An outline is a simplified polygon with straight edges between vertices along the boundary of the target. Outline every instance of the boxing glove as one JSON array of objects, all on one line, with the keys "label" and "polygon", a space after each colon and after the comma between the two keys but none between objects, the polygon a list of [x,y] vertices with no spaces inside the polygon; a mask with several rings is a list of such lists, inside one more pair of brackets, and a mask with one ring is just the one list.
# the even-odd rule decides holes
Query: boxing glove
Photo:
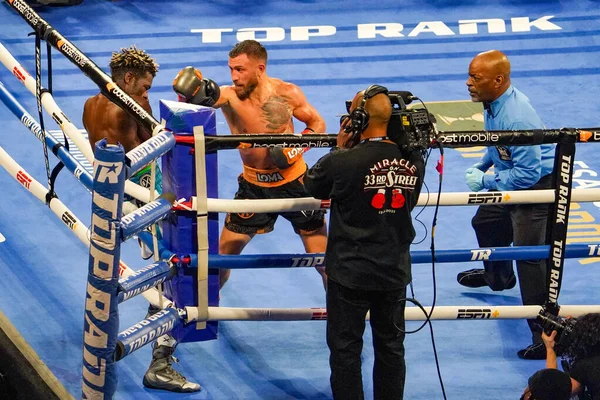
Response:
[{"label": "boxing glove", "polygon": [[177,93],[179,101],[211,107],[217,102],[220,96],[220,88],[215,82],[210,79],[203,77],[200,71],[190,66],[183,69],[178,73],[173,82],[173,90]]}]

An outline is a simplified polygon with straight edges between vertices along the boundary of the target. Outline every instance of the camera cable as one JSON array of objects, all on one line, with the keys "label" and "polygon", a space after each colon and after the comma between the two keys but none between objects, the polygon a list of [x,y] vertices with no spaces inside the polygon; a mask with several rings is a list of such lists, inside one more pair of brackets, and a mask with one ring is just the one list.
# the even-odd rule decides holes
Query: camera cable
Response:
[{"label": "camera cable", "polygon": [[[435,307],[437,299],[437,285],[435,263],[435,230],[437,223],[437,217],[439,209],[442,189],[443,177],[444,155],[444,149],[442,143],[438,140],[438,133],[436,125],[435,117],[429,113],[424,103],[419,99],[427,111],[433,131],[433,144],[438,146],[440,153],[440,159],[435,167],[438,172],[438,195],[434,209],[431,227],[431,243],[430,247],[431,253],[432,275],[433,294],[432,299],[432,303],[429,314],[417,299],[415,299],[413,283],[410,281],[411,295],[413,297],[399,300],[399,305],[402,301],[414,303],[425,315],[425,321],[416,329],[409,331],[403,330],[395,324],[397,329],[404,334],[410,334],[417,333],[427,325],[429,325],[430,335],[437,373],[442,393],[444,400],[447,399],[437,352],[433,327],[431,320]],[[431,152],[431,148],[425,158],[424,166],[426,166]],[[421,221],[417,219],[423,210],[421,210],[415,218],[421,223]],[[429,196],[429,189],[425,184],[427,192]]]}]

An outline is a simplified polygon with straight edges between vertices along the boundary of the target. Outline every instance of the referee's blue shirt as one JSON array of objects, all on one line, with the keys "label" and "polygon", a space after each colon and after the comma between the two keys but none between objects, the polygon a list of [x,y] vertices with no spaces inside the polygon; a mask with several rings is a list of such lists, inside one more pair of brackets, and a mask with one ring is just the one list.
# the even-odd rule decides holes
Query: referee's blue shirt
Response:
[{"label": "referee's blue shirt", "polygon": [[[511,190],[526,189],[531,187],[538,182],[540,178],[551,173],[554,165],[555,144],[550,144],[531,146],[505,146],[487,147],[487,151],[476,167],[486,172],[493,164],[494,168],[494,175],[488,174],[484,175],[483,182],[485,189],[505,191]],[[486,130],[513,130],[544,129],[545,127],[541,120],[525,95],[511,85],[500,97],[488,104],[484,104],[484,125]]]}]

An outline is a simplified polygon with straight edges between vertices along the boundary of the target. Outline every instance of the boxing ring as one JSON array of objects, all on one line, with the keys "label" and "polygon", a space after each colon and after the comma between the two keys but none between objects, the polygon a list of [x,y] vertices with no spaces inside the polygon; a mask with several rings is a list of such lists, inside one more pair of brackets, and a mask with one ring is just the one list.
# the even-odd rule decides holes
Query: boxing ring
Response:
[{"label": "boxing ring", "polygon": [[[204,159],[218,151],[248,146],[279,145],[329,147],[335,144],[335,135],[290,135],[206,136],[203,127],[192,127],[193,136],[167,129],[128,97],[89,59],[20,0],[8,1],[41,36],[77,65],[112,100],[153,132],[153,138],[126,154],[122,148],[99,143],[93,156],[86,140],[58,107],[48,92],[43,93],[40,100],[50,115],[61,120],[61,128],[84,154],[90,164],[95,158],[94,169],[79,162],[35,121],[0,83],[0,98],[36,137],[47,144],[75,177],[93,194],[92,226],[88,229],[58,198],[46,199],[47,188],[34,179],[0,147],[0,163],[4,169],[50,209],[90,248],[90,272],[87,291],[84,349],[84,392],[88,398],[113,396],[117,385],[116,362],[162,335],[183,326],[204,330],[207,321],[286,321],[327,319],[323,308],[276,309],[272,308],[230,308],[209,306],[209,268],[297,268],[323,265],[323,254],[264,254],[257,256],[221,256],[209,253],[209,215],[218,212],[274,212],[329,208],[329,203],[313,199],[255,200],[237,201],[208,198],[207,176],[214,172],[205,166]],[[555,203],[557,212],[564,216],[571,201],[599,201],[599,190],[571,190],[574,142],[600,142],[600,128],[573,129],[483,133],[483,137],[472,138],[473,132],[439,132],[435,142],[447,148],[489,145],[527,145],[559,142],[557,190],[480,193],[449,193],[421,195],[418,206],[454,206],[533,203]],[[554,303],[558,303],[563,259],[600,256],[599,245],[565,245],[567,219],[562,218],[562,229],[555,229],[553,245],[516,248],[437,250],[433,256],[438,263],[537,258],[551,258],[558,277],[554,293]],[[195,170],[186,172],[195,175],[195,195],[188,198],[159,198],[126,179],[149,163],[179,147],[194,149]],[[535,306],[425,306],[428,317],[417,307],[407,307],[406,320],[509,319],[534,318],[542,308]],[[196,221],[198,242],[196,254],[175,252],[143,230],[165,219],[173,213],[192,213]],[[154,287],[172,279],[184,269],[195,269],[197,305],[183,306],[163,297]],[[117,305],[141,293],[153,304],[164,310],[119,333]],[[149,247],[154,247],[155,262],[134,273],[120,258],[119,244],[138,235]],[[0,44],[0,59],[33,94],[36,90],[35,81]],[[600,312],[600,305],[570,306],[560,306],[560,314],[576,316],[591,312]],[[124,192],[145,202],[146,206],[124,216],[122,206]],[[415,264],[432,262],[432,253],[424,251],[411,252]],[[453,142],[455,135],[463,135],[472,139]],[[185,113],[207,112],[191,106]],[[176,105],[163,102],[167,109]]]}]

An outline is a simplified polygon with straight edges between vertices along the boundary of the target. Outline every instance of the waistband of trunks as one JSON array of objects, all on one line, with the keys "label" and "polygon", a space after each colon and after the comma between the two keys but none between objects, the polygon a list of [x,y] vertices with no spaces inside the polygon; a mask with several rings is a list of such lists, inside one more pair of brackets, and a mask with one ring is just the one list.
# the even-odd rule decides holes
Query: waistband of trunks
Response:
[{"label": "waistband of trunks", "polygon": [[257,186],[264,187],[277,187],[296,180],[306,172],[307,166],[304,160],[299,160],[288,168],[284,169],[272,168],[274,169],[257,169],[244,165],[243,177],[248,182]]}]

